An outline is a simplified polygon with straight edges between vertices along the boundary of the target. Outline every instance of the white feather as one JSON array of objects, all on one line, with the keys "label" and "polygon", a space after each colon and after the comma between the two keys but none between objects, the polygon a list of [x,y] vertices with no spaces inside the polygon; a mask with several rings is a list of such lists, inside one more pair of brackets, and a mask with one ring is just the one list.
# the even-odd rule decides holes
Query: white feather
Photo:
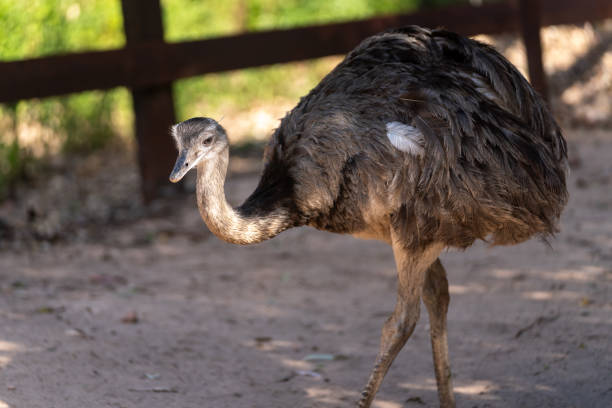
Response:
[{"label": "white feather", "polygon": [[415,127],[401,123],[401,122],[394,121],[386,124],[387,136],[392,145],[396,148],[402,151],[419,156],[424,153],[423,144],[424,138],[420,130]]}]

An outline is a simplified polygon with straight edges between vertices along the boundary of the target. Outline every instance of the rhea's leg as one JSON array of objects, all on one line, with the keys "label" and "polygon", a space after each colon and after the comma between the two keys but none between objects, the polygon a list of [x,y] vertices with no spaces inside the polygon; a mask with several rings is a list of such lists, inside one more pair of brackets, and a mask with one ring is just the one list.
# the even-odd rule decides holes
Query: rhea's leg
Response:
[{"label": "rhea's leg", "polygon": [[420,298],[411,296],[405,297],[398,294],[396,306],[394,311],[383,326],[379,353],[373,370],[366,386],[362,392],[358,407],[363,408],[369,407],[385,375],[394,359],[397,355],[412,333],[418,319],[420,310]]},{"label": "rhea's leg", "polygon": [[450,297],[448,287],[448,283],[445,269],[438,258],[428,270],[425,279],[425,283],[423,291],[423,301],[428,311],[430,323],[430,332],[436,378],[440,403],[440,408],[455,408],[455,401],[452,386],[451,374],[448,351],[447,336],[447,314]]},{"label": "rhea's leg", "polygon": [[398,292],[396,304],[394,311],[383,327],[379,352],[375,366],[363,391],[357,407],[364,408],[369,407],[375,396],[385,375],[393,361],[412,333],[419,317],[420,309],[420,302],[427,269],[440,253],[442,247],[437,245],[416,253],[407,251],[399,242],[394,240],[393,249],[398,271]]}]

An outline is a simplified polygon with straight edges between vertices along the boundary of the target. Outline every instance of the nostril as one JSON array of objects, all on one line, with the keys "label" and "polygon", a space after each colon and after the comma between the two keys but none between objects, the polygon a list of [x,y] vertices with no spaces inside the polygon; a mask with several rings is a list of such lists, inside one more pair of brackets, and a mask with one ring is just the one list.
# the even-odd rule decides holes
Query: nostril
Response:
[{"label": "nostril", "polygon": [[188,163],[184,163],[186,164],[183,166],[188,167]]}]

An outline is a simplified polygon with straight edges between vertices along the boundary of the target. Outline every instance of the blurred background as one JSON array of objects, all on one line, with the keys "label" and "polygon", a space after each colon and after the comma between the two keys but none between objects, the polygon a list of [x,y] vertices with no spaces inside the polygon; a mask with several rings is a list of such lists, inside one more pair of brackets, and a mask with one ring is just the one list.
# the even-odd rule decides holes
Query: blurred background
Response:
[{"label": "blurred background", "polygon": [[[239,205],[257,185],[263,147],[281,118],[334,67],[360,38],[405,20],[433,27],[443,22],[494,46],[528,76],[540,57],[549,103],[567,138],[571,172],[568,182],[570,199],[561,219],[561,232],[547,246],[534,239],[518,246],[490,248],[480,241],[467,251],[442,254],[450,282],[449,341],[458,406],[507,408],[612,407],[612,216],[612,2],[608,0],[224,0],[0,0],[0,102],[0,172],[0,408],[160,407],[327,408],[353,406],[375,358],[381,325],[394,307],[397,274],[389,246],[307,228],[292,229],[257,246],[236,246],[220,241],[207,230],[195,205],[193,178],[186,178],[179,193],[143,196],[145,175],[165,186],[176,153],[168,132],[169,123],[200,115],[216,118],[228,131],[232,147],[226,194],[230,203]],[[418,326],[391,369],[373,408],[438,407],[425,312]],[[236,62],[276,53],[295,55],[294,48],[305,48],[302,61],[235,70]],[[100,85],[106,77],[133,86],[58,95],[56,83],[89,90],[88,79]],[[273,42],[264,31],[317,25],[327,25],[310,31],[286,31]],[[215,42],[227,36],[241,36],[242,48],[210,46]],[[213,70],[216,57],[235,63],[231,71]],[[188,41],[198,45],[173,54],[160,52]],[[149,68],[161,81],[138,84]],[[137,36],[154,37],[152,43],[131,44]],[[162,21],[164,33],[142,21]],[[72,53],[92,52],[76,63]],[[215,55],[201,55],[197,49],[216,50]],[[260,44],[254,52],[244,45]]]}]

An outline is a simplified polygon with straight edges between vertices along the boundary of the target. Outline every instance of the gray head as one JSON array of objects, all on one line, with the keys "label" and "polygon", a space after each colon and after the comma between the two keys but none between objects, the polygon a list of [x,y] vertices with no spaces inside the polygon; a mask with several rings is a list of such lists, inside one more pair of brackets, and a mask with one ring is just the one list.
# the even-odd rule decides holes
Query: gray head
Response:
[{"label": "gray head", "polygon": [[178,151],[178,157],[169,179],[175,183],[181,180],[187,172],[196,166],[201,160],[205,160],[211,158],[219,153],[229,145],[226,133],[222,126],[218,124],[215,120],[209,118],[197,117],[186,120],[175,125],[171,128],[171,134],[175,140]]}]

